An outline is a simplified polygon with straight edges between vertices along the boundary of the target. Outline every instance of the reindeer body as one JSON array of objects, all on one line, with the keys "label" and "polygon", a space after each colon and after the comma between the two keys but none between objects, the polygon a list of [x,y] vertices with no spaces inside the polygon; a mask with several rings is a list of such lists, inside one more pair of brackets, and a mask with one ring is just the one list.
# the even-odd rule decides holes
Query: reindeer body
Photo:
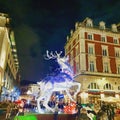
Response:
[{"label": "reindeer body", "polygon": [[73,77],[73,73],[72,69],[68,63],[68,58],[65,57],[61,58],[60,56],[61,52],[59,55],[56,51],[56,56],[52,53],[49,55],[47,50],[47,59],[54,59],[56,58],[58,63],[60,66],[61,70],[59,74],[55,76],[48,76],[46,77],[41,81],[37,83],[40,85],[41,92],[40,95],[37,100],[38,112],[42,111],[40,109],[40,101],[43,101],[43,105],[45,106],[47,110],[55,112],[54,111],[54,109],[48,106],[48,101],[49,101],[51,96],[53,92],[58,91],[62,91],[64,90],[68,96],[72,101],[76,102],[72,97],[69,92],[70,88],[73,86],[77,86],[77,90],[75,94],[73,95],[76,96],[76,95],[80,90],[80,85],[81,87],[80,83],[74,81]]}]

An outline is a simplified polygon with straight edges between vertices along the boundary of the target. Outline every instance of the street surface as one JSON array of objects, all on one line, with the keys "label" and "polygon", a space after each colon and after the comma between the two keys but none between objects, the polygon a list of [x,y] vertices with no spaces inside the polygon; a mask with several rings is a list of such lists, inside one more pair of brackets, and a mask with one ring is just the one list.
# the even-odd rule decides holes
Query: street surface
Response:
[{"label": "street surface", "polygon": [[[0,120],[5,120],[5,114],[7,113],[4,113],[0,114]],[[120,120],[120,114],[116,114],[114,120]],[[10,120],[14,120],[14,116],[12,116]],[[64,119],[67,120],[67,118]],[[38,119],[39,120],[39,116]],[[67,115],[67,117],[68,117],[68,116]],[[48,118],[48,120],[49,120],[49,119]]]}]

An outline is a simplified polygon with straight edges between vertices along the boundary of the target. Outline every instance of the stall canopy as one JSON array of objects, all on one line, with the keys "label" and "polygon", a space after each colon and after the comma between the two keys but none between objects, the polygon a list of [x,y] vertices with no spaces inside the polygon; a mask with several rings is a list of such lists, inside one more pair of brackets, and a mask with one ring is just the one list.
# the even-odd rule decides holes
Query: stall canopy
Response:
[{"label": "stall canopy", "polygon": [[112,97],[106,97],[99,100],[106,102],[112,102],[110,103],[115,102],[120,102],[120,98]]}]

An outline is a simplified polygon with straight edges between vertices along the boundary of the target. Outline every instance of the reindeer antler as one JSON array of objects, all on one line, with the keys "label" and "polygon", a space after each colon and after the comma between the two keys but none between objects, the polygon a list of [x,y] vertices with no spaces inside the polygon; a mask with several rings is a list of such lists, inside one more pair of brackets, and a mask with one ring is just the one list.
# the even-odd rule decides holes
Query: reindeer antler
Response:
[{"label": "reindeer antler", "polygon": [[49,54],[49,51],[47,49],[46,53],[45,58],[47,60],[51,59],[60,58],[60,56],[62,53],[62,52],[61,50],[59,54],[56,50],[54,55],[52,50]]},{"label": "reindeer antler", "polygon": [[62,53],[62,52],[61,50],[59,54],[56,50],[55,52],[58,58],[60,58],[60,56]]}]

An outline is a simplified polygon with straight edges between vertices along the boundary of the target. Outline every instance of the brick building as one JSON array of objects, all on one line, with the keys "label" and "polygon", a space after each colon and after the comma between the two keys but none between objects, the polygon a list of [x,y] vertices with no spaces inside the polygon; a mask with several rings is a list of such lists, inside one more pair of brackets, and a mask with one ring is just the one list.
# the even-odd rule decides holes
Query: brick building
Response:
[{"label": "brick building", "polygon": [[116,24],[112,24],[110,28],[106,28],[105,23],[106,22],[100,21],[98,26],[97,26],[93,24],[93,20],[87,17],[84,21],[80,22],[76,22],[75,26],[75,30],[71,30],[69,36],[67,36],[67,41],[64,47],[65,49],[65,55],[69,55],[69,61],[73,69],[75,76],[75,80],[81,83],[81,89],[79,94],[78,95],[78,100],[79,100],[83,103],[94,103],[98,101],[98,99],[106,97],[111,96],[119,98],[120,90],[120,33]]}]

